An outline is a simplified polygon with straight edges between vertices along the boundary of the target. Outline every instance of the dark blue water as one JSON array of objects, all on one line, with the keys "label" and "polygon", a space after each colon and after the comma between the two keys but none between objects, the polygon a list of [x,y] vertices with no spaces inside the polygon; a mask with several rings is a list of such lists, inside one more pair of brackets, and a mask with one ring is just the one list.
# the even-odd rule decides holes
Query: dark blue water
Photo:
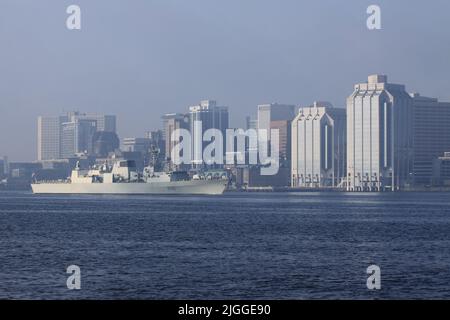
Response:
[{"label": "dark blue water", "polygon": [[[0,198],[0,298],[63,299],[85,298],[194,299],[246,299],[365,298],[450,298],[450,193],[388,193],[380,194],[310,193],[294,194],[280,193],[228,194],[221,197],[105,196],[37,196],[27,193],[2,192]],[[381,291],[369,291],[366,286],[366,267],[375,263],[381,267]],[[73,264],[81,267],[81,290],[68,290],[66,286],[66,267]]]}]

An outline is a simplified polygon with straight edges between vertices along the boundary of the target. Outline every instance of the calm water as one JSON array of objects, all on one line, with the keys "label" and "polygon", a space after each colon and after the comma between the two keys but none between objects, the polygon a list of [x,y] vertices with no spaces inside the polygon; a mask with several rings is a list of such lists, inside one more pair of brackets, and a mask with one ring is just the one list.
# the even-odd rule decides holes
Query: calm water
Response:
[{"label": "calm water", "polygon": [[[441,193],[363,194],[328,193],[284,193],[228,194],[221,197],[117,196],[35,196],[29,193],[2,192],[0,198],[0,298],[63,299],[84,298],[207,299],[232,299],[243,298],[266,299],[349,298],[450,298],[450,194]],[[372,264],[380,265],[382,275],[382,290],[370,292],[366,286],[366,267]],[[81,290],[67,290],[65,269],[72,264],[81,266]]]}]

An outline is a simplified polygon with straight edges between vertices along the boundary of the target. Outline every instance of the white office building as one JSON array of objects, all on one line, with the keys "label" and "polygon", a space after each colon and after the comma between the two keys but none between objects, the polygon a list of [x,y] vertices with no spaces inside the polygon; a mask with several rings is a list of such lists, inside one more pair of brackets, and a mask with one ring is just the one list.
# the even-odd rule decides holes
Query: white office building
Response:
[{"label": "white office building", "polygon": [[305,187],[309,188],[330,187],[336,187],[345,179],[346,163],[345,159],[346,155],[346,149],[345,145],[346,137],[346,110],[342,108],[333,108],[331,104],[316,102],[311,106],[300,108],[298,114],[292,122],[292,142],[291,181],[292,187]]},{"label": "white office building", "polygon": [[347,191],[367,191],[398,190],[409,186],[413,179],[413,120],[412,99],[406,91],[404,85],[393,84],[387,83],[387,76],[381,75],[371,75],[366,83],[356,84],[353,93],[347,98]]}]

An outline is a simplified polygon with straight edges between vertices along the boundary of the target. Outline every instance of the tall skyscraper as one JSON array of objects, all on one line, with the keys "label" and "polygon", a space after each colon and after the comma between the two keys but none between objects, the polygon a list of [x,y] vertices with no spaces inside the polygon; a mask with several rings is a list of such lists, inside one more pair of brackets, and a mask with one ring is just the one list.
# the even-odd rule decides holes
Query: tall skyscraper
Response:
[{"label": "tall skyscraper", "polygon": [[275,120],[270,122],[270,130],[278,130],[279,140],[279,151],[280,165],[290,167],[291,153],[291,126],[292,120]]},{"label": "tall skyscraper", "polygon": [[97,121],[95,120],[74,118],[73,121],[69,122],[62,123],[61,136],[61,153],[60,157],[63,159],[72,158],[77,154],[83,153],[86,154],[93,154],[93,141],[94,135],[97,131]]},{"label": "tall skyscraper", "polygon": [[[285,186],[290,185],[291,169],[291,124],[296,115],[296,106],[276,103],[269,104],[258,105],[257,110],[257,125],[259,130],[266,130],[268,143],[267,149],[271,154],[271,140],[272,130],[274,129],[278,130],[279,138],[278,144],[279,148],[279,166],[287,172]],[[269,181],[275,179],[275,177],[266,177],[265,181]]]},{"label": "tall skyscraper", "polygon": [[354,92],[347,98],[347,190],[352,191],[372,191],[389,189],[393,191],[406,187],[412,183],[413,177],[413,100],[406,91],[404,85],[392,84],[388,83],[386,75],[370,75],[367,82],[355,85]]},{"label": "tall skyscraper", "polygon": [[116,117],[112,115],[90,114],[75,112],[70,112],[65,115],[59,116],[46,117],[42,116],[38,117],[38,161],[57,159],[61,159],[69,157],[73,157],[73,153],[88,151],[92,151],[92,141],[88,141],[92,136],[92,126],[95,121],[96,131],[116,132]]},{"label": "tall skyscraper", "polygon": [[51,117],[43,116],[39,116],[38,119],[38,161],[57,159],[61,158],[61,137],[62,123],[69,121],[67,116],[55,116]]},{"label": "tall skyscraper", "polygon": [[97,131],[114,132],[116,132],[116,116],[114,115],[108,115],[92,113],[69,112],[68,115],[69,121],[84,120],[92,120],[96,121],[97,125]]},{"label": "tall skyscraper", "polygon": [[144,154],[148,154],[150,151],[151,146],[152,148],[152,140],[149,138],[143,138],[136,137],[132,138],[124,138],[122,141],[122,150],[126,152],[140,152]]},{"label": "tall skyscraper", "polygon": [[0,179],[4,178],[5,176],[9,175],[9,172],[8,159],[5,155],[2,160],[1,158],[0,161]]},{"label": "tall skyscraper", "polygon": [[440,102],[435,98],[424,97],[417,94],[410,94],[413,98],[414,120],[414,183],[420,185],[430,185],[433,172],[433,160],[443,155],[446,151],[450,150],[450,102]]},{"label": "tall skyscraper", "polygon": [[10,169],[9,160],[7,156],[4,156],[3,159],[3,170],[5,175],[9,175],[10,173]]},{"label": "tall skyscraper", "polygon": [[165,142],[165,159],[169,164],[175,162],[179,162],[175,159],[171,159],[171,154],[172,150],[176,144],[181,141],[171,141],[172,134],[175,130],[180,129],[190,130],[189,119],[189,115],[176,113],[170,113],[172,114],[167,114],[162,117],[163,121],[163,135],[162,137]]},{"label": "tall skyscraper", "polygon": [[433,161],[432,178],[432,184],[436,186],[443,186],[450,187],[450,152],[444,152],[443,156],[438,157]]},{"label": "tall skyscraper", "polygon": [[[258,116],[257,114],[258,129],[265,129],[270,131],[271,123],[273,121],[282,121],[287,120],[292,121],[296,115],[296,105],[289,105],[274,103],[266,104],[258,105]],[[270,141],[270,134],[269,139]]]},{"label": "tall skyscraper", "polygon": [[258,128],[258,120],[253,118],[254,117],[248,116],[246,118],[246,129],[252,129],[257,130]]},{"label": "tall skyscraper", "polygon": [[292,122],[292,156],[291,183],[293,187],[335,187],[339,185],[346,175],[346,110],[339,108],[333,108],[331,104],[315,102],[312,106],[300,108],[298,114]]},{"label": "tall skyscraper", "polygon": [[[192,106],[189,108],[190,122],[190,129],[192,140],[192,151],[193,159],[192,163],[194,166],[203,164],[202,154],[204,149],[210,142],[203,142],[203,137],[199,135],[202,135],[209,129],[217,129],[221,131],[224,140],[222,154],[224,161],[225,159],[226,143],[225,139],[226,135],[226,131],[229,127],[229,118],[228,107],[220,106],[217,105],[216,101],[212,100],[202,100],[199,105]],[[197,125],[201,120],[201,127],[197,127]]]},{"label": "tall skyscraper", "polygon": [[97,131],[94,135],[92,141],[93,139],[93,153],[95,157],[100,158],[107,158],[109,154],[116,151],[120,146],[120,141],[116,133],[114,132],[101,131]]}]

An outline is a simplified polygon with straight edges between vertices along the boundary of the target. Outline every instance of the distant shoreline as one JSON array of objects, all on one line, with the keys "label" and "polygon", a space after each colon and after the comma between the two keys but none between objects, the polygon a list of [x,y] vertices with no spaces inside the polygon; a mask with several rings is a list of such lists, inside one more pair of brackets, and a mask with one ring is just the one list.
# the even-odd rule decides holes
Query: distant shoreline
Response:
[{"label": "distant shoreline", "polygon": [[[344,192],[355,193],[389,193],[392,191],[348,191],[344,188],[303,188],[281,187],[251,187],[243,189],[228,190],[225,192],[241,192],[246,193],[269,192],[325,192],[340,193]],[[396,191],[394,192],[446,192],[450,192],[450,187],[434,187],[430,188],[422,187],[418,187],[414,188]]]}]

